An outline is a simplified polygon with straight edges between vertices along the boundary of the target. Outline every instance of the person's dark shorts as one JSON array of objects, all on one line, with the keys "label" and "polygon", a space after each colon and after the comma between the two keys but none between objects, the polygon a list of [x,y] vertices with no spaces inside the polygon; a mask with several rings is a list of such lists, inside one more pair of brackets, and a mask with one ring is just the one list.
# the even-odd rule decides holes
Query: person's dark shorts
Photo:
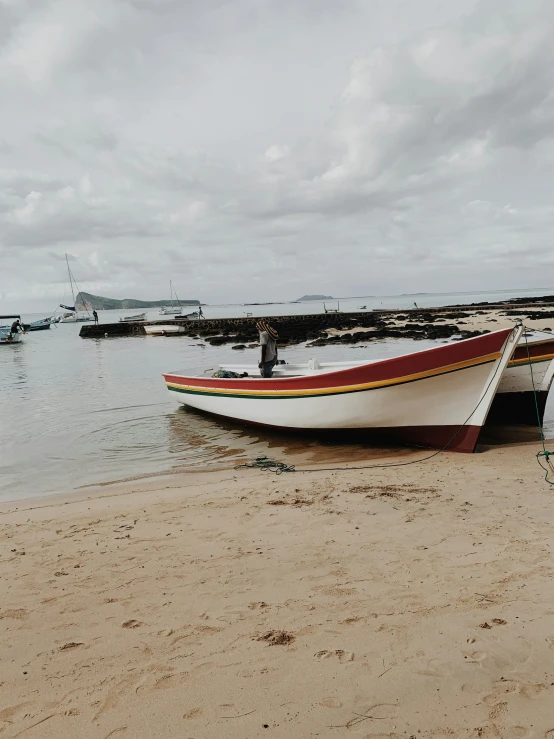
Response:
[{"label": "person's dark shorts", "polygon": [[263,378],[271,378],[272,376],[273,369],[277,362],[275,358],[270,361],[264,363],[260,371]]}]

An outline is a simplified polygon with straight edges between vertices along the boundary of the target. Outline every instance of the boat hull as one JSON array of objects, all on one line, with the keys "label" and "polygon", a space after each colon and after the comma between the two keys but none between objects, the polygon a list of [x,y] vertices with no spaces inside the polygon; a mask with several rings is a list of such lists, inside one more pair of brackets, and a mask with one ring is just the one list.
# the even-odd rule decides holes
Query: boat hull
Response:
[{"label": "boat hull", "polygon": [[154,325],[144,326],[144,329],[147,335],[158,336],[176,335],[184,333],[185,329],[181,325],[162,324]]},{"label": "boat hull", "polygon": [[8,334],[0,331],[0,345],[11,345],[23,342],[22,341],[22,336],[20,333],[12,335],[11,339],[8,339]]},{"label": "boat hull", "polygon": [[487,419],[487,424],[512,424],[533,425],[542,424],[548,396],[554,377],[554,338],[540,341],[519,344],[505,370]]},{"label": "boat hull", "polygon": [[68,316],[61,318],[60,323],[76,323],[91,322],[94,320],[92,317],[84,316]]},{"label": "boat hull", "polygon": [[120,317],[119,322],[123,323],[127,323],[144,321],[146,318],[146,313],[140,313],[142,314],[137,314],[132,316]]},{"label": "boat hull", "polygon": [[243,422],[297,430],[320,429],[365,429],[413,444],[469,452],[473,450],[509,356],[516,330],[499,332],[449,345],[331,373],[279,379],[235,379],[188,377],[174,373],[164,375],[168,388],[180,403],[207,412]]}]

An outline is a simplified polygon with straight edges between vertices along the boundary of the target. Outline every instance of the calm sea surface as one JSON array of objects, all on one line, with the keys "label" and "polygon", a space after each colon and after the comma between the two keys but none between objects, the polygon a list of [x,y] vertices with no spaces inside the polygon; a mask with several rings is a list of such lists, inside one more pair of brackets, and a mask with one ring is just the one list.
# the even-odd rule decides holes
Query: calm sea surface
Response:
[{"label": "calm sea surface", "polygon": [[[283,459],[301,451],[313,452],[314,460],[334,462],[364,457],[369,452],[364,446],[291,436],[244,427],[180,409],[165,389],[161,372],[182,369],[201,372],[223,361],[257,362],[258,350],[233,351],[230,347],[209,347],[187,338],[142,337],[84,340],[79,337],[80,324],[60,324],[47,331],[28,333],[21,344],[0,347],[0,500],[14,500],[54,493],[66,493],[82,486],[187,469],[223,466],[234,460],[266,454]],[[403,341],[376,342],[364,347],[322,347],[306,349],[303,345],[281,351],[287,361],[305,361],[312,356],[329,360],[386,357],[425,347],[430,343]],[[408,308],[415,300],[420,307],[507,299],[518,295],[517,291],[504,293],[398,296],[341,301],[340,310],[356,310],[358,306]],[[314,313],[322,311],[322,302],[257,306],[205,306],[205,318],[241,316],[249,312],[255,316]],[[100,311],[100,321],[108,323],[134,311]],[[554,409],[549,402],[546,427],[549,432],[554,429]],[[524,296],[554,294],[554,289],[519,291]],[[44,316],[23,315],[24,322]],[[148,318],[159,318],[157,311],[150,311]]]}]

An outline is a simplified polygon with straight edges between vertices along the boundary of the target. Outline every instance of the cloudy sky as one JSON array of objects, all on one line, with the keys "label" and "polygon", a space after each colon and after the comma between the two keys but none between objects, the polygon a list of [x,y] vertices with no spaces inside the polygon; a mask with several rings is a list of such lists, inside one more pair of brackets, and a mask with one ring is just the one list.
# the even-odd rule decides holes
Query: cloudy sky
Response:
[{"label": "cloudy sky", "polygon": [[54,309],[65,289],[65,251],[82,290],[113,297],[164,298],[171,277],[179,295],[212,303],[293,299],[307,292],[351,295],[554,286],[554,2],[548,0],[29,0],[0,0],[0,310]]}]

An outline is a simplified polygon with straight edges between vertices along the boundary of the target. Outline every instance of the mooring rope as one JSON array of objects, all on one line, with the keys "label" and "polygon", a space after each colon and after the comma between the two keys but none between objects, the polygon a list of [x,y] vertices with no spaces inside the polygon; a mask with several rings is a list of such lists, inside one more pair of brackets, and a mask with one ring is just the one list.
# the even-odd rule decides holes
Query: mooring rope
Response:
[{"label": "mooring rope", "polygon": [[[554,486],[554,480],[548,479],[551,472],[554,476],[554,470],[550,461],[550,457],[553,453],[546,449],[544,432],[539,409],[538,396],[534,380],[533,365],[531,359],[528,341],[526,332],[524,330],[524,336],[531,377],[534,401],[542,448],[536,455],[537,462],[545,474],[544,478],[548,485]],[[547,467],[544,466],[540,460],[544,457]]]}]

